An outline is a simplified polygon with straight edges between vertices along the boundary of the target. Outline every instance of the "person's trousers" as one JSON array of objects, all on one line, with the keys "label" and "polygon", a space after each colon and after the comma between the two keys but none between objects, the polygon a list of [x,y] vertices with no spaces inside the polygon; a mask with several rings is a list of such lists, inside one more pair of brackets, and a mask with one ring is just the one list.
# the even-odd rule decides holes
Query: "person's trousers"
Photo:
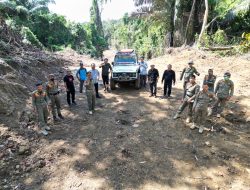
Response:
[{"label": "person's trousers", "polygon": [[[70,105],[72,105],[70,104],[75,102],[75,91],[73,90],[69,90],[71,91],[67,91],[67,103]],[[72,99],[72,102],[71,101]]]},{"label": "person's trousers", "polygon": [[51,104],[51,108],[53,117],[56,117],[56,112],[59,116],[61,113],[61,106],[60,99],[59,95],[50,95]]},{"label": "person's trousers", "polygon": [[95,94],[93,90],[86,90],[86,93],[88,105],[89,111],[94,111],[95,107],[96,98]]},{"label": "person's trousers", "polygon": [[146,87],[146,85],[147,75],[140,75],[140,85],[141,89],[142,87]]},{"label": "person's trousers", "polygon": [[48,110],[47,105],[37,105],[36,108],[38,117],[39,127],[42,128],[46,126],[47,124],[48,117],[49,113]]},{"label": "person's trousers", "polygon": [[190,103],[186,100],[185,99],[179,108],[177,112],[179,114],[181,114],[188,105],[188,116],[191,117],[192,117],[193,102],[190,102]]},{"label": "person's trousers", "polygon": [[193,119],[194,123],[198,124],[199,125],[203,125],[205,123],[207,115],[207,108],[205,107],[201,108],[197,107],[194,109]]},{"label": "person's trousers", "polygon": [[99,97],[99,91],[98,93],[99,84],[98,83],[94,83],[95,91],[96,93],[96,97]]},{"label": "person's trousers", "polygon": [[186,88],[188,81],[184,81],[183,86],[183,100],[185,98]]},{"label": "person's trousers", "polygon": [[172,87],[172,81],[166,81],[164,84],[164,96],[168,95],[169,97],[171,95]]},{"label": "person's trousers", "polygon": [[102,75],[103,83],[103,84],[106,88],[106,84],[108,87],[109,83],[109,75]]},{"label": "person's trousers", "polygon": [[226,98],[218,98],[215,103],[212,107],[212,110],[218,114],[221,114],[223,111],[225,107],[227,100]]},{"label": "person's trousers", "polygon": [[80,80],[79,92],[82,93],[83,92],[83,88],[85,80]]},{"label": "person's trousers", "polygon": [[151,95],[155,95],[156,97],[157,91],[157,83],[155,82],[151,82],[150,85],[150,89]]}]

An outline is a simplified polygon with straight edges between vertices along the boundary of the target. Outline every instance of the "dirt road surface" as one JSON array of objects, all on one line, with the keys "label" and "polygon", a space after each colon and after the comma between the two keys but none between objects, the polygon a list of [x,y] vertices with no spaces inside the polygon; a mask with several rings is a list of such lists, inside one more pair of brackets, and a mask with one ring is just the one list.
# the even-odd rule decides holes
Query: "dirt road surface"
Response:
[{"label": "dirt road surface", "polygon": [[[87,115],[87,104],[85,95],[77,93],[76,97],[78,105],[70,108],[66,105],[65,94],[62,93],[64,121],[57,122],[52,127],[52,131],[48,137],[37,136],[25,141],[32,142],[32,146],[22,147],[24,151],[5,172],[1,172],[2,185],[0,189],[59,190],[102,190],[106,189],[125,190],[135,189],[146,190],[250,190],[250,161],[249,152],[250,148],[249,97],[250,93],[249,86],[250,79],[249,75],[250,67],[248,57],[229,57],[225,58],[212,54],[190,50],[174,49],[170,54],[149,61],[149,64],[154,63],[162,75],[167,64],[171,63],[177,74],[177,84],[173,90],[173,95],[172,99],[150,98],[148,90],[136,90],[132,87],[125,85],[110,93],[104,93],[102,87],[100,91],[103,99],[97,99],[97,109],[93,116]],[[206,123],[207,131],[200,135],[197,130],[190,130],[185,123],[185,113],[180,120],[174,121],[172,118],[180,104],[182,92],[182,82],[179,81],[180,71],[185,67],[187,62],[191,57],[194,61],[196,66],[201,75],[196,81],[200,82],[209,68],[213,68],[216,76],[220,79],[225,71],[229,70],[232,74],[232,79],[235,84],[235,95],[228,104],[223,117],[219,119],[209,117]],[[105,55],[112,59],[114,51],[107,51]],[[162,95],[162,84],[158,84],[158,96]],[[99,61],[88,59],[86,63],[93,62],[100,63]],[[7,126],[2,126],[1,131],[7,130]],[[72,70],[78,65],[73,65]]]}]

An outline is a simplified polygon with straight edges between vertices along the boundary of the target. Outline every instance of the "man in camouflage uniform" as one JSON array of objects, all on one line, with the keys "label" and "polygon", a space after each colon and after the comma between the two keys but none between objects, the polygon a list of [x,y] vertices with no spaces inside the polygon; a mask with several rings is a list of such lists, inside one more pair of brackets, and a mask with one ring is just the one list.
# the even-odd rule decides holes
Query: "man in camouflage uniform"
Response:
[{"label": "man in camouflage uniform", "polygon": [[90,70],[87,74],[87,79],[85,83],[86,91],[87,100],[88,102],[89,114],[92,115],[95,108],[96,96],[94,89],[94,84],[92,78],[92,77]]},{"label": "man in camouflage uniform", "polygon": [[202,91],[198,92],[196,96],[195,95],[195,99],[193,107],[193,114],[194,112],[193,119],[193,125],[189,128],[193,129],[197,127],[198,129],[199,127],[199,133],[202,133],[204,129],[204,124],[206,120],[208,107],[211,98],[216,99],[215,95],[213,93],[209,92],[209,88],[208,84],[205,83],[204,82]]},{"label": "man in camouflage uniform", "polygon": [[47,126],[47,121],[49,113],[48,110],[48,104],[49,100],[46,92],[43,91],[43,87],[41,82],[40,82],[36,84],[37,88],[37,90],[32,93],[32,104],[35,112],[37,113],[38,117],[39,126],[41,129],[41,133],[46,136],[48,134],[47,130],[50,130],[50,127]]},{"label": "man in camouflage uniform", "polygon": [[46,85],[46,91],[51,103],[52,104],[50,104],[54,121],[58,121],[56,114],[59,118],[64,119],[64,118],[61,113],[61,107],[59,93],[58,83],[56,80],[55,82],[54,75],[52,74],[49,75],[49,80]]},{"label": "man in camouflage uniform", "polygon": [[[220,118],[225,106],[227,101],[229,101],[232,96],[233,96],[234,92],[234,85],[233,81],[230,80],[231,75],[230,72],[226,72],[224,75],[224,79],[220,80],[217,84],[215,89],[215,93],[218,99],[214,105],[213,104],[212,110],[216,112],[217,113],[217,117]],[[210,113],[209,115],[211,115]]]},{"label": "man in camouflage uniform", "polygon": [[196,83],[195,78],[196,78],[195,75],[191,75],[190,77],[190,81],[191,82],[187,83],[184,95],[184,97],[183,101],[176,114],[174,117],[174,119],[176,119],[180,117],[180,115],[184,110],[188,105],[188,116],[186,120],[187,123],[191,123],[190,122],[192,118],[192,112],[193,104],[196,94],[199,92],[200,86]]},{"label": "man in camouflage uniform", "polygon": [[208,71],[208,75],[205,75],[203,82],[203,84],[207,84],[208,86],[208,91],[214,93],[214,85],[216,80],[216,76],[214,75],[213,74],[213,69],[209,69]]},{"label": "man in camouflage uniform", "polygon": [[[193,65],[194,65],[194,63],[191,59],[188,63],[188,67],[184,68],[181,74],[180,79],[181,81],[184,77],[183,90],[184,88],[184,95],[185,93],[186,86],[189,81],[190,77],[191,76],[195,74],[199,76],[200,74],[197,70]],[[185,96],[182,97],[185,98]]]}]

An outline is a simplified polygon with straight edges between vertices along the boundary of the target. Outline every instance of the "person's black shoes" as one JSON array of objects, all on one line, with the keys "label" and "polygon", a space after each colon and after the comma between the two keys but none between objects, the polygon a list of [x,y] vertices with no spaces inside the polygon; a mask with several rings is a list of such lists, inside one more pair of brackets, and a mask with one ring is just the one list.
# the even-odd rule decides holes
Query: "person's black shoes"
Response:
[{"label": "person's black shoes", "polygon": [[65,118],[61,115],[63,114],[58,114],[58,117],[63,120]]}]

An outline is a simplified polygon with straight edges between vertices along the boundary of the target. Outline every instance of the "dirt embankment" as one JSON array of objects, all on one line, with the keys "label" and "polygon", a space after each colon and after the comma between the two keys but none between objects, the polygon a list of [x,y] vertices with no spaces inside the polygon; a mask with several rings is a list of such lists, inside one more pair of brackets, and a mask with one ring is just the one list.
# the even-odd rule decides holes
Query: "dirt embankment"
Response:
[{"label": "dirt embankment", "polygon": [[[246,190],[250,188],[249,147],[250,130],[249,125],[249,74],[250,68],[248,55],[241,57],[221,57],[217,55],[190,49],[171,49],[170,54],[148,61],[154,63],[162,75],[167,64],[171,63],[179,79],[179,73],[189,59],[193,59],[197,68],[201,74],[197,81],[201,81],[208,68],[214,68],[214,73],[220,78],[226,70],[230,70],[236,87],[235,96],[228,105],[224,117],[220,119],[209,118],[205,126],[213,131],[205,131],[203,135],[186,127],[183,118],[177,121],[171,120],[179,105],[182,92],[182,84],[179,80],[173,91],[173,99],[148,98],[148,91],[141,90],[137,91],[127,86],[119,88],[111,93],[104,93],[101,88],[102,99],[97,101],[97,109],[95,114],[91,117],[86,114],[87,107],[85,96],[77,93],[77,107],[67,108],[63,92],[62,97],[63,114],[66,120],[52,124],[52,131],[48,137],[43,137],[37,134],[34,114],[30,111],[30,94],[34,89],[34,83],[38,80],[46,81],[47,73],[55,73],[60,80],[64,74],[62,70],[66,67],[76,68],[78,60],[82,60],[88,65],[93,62],[99,64],[99,61],[91,59],[86,56],[81,56],[72,51],[54,54],[39,51],[25,50],[15,47],[15,51],[1,52],[0,57],[1,62],[0,67],[0,151],[0,189],[44,189],[48,190],[89,189],[190,189],[196,190],[201,189]],[[106,56],[113,59],[113,51],[107,51]],[[159,83],[158,94],[162,95],[162,85]]]}]

